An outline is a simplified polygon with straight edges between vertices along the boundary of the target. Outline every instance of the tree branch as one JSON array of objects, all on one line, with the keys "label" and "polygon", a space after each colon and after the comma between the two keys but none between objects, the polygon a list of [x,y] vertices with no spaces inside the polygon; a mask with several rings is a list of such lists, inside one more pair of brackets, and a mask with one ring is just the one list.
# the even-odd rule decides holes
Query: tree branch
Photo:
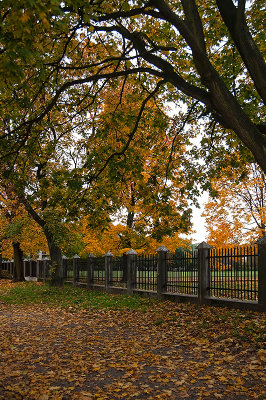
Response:
[{"label": "tree branch", "polygon": [[[108,157],[104,164],[99,170],[96,174],[90,177],[89,182],[95,181],[106,168],[111,160],[116,156],[120,156],[124,154],[128,148],[138,128],[138,127],[141,117],[146,105],[150,99],[154,97],[154,95],[158,92],[160,88],[165,82],[166,81],[162,80],[157,83],[157,84],[154,90],[146,97],[142,103],[141,107],[136,120],[134,127],[131,132],[125,145],[121,151],[113,153]],[[86,164],[83,166],[86,167]]]},{"label": "tree branch", "polygon": [[231,0],[216,0],[217,5],[223,20],[225,23],[236,46],[247,68],[259,94],[266,105],[266,64],[256,44],[251,35],[246,22],[244,12],[244,1],[239,1],[239,8],[236,8]]}]

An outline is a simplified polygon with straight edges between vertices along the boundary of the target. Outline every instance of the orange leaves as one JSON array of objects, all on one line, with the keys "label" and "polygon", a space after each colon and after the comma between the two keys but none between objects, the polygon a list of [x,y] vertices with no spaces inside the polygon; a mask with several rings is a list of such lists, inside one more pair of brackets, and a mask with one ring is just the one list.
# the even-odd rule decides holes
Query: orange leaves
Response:
[{"label": "orange leaves", "polygon": [[30,17],[27,13],[23,13],[21,17],[20,16],[20,20],[22,23],[26,23],[30,18]]},{"label": "orange leaves", "polygon": [[[135,250],[140,254],[147,253],[154,253],[157,248],[162,245],[166,246],[170,251],[174,252],[176,248],[180,247],[185,248],[189,248],[189,240],[183,239],[179,237],[178,233],[177,233],[170,237],[170,236],[165,235],[161,241],[156,240],[149,235],[145,237],[140,238],[133,229],[131,229],[121,224],[116,225],[112,224],[103,232],[98,231],[95,229],[89,229],[86,224],[86,217],[82,221],[81,230],[83,234],[83,240],[85,244],[85,247],[82,254],[86,255],[92,252],[95,256],[104,255],[107,251],[111,251],[115,255],[121,255],[132,247]],[[129,239],[131,246],[126,245],[121,239],[122,236]]]},{"label": "orange leaves", "polygon": [[[264,315],[251,312],[205,307],[196,307],[190,304],[175,304],[171,302],[154,302],[144,311],[101,309],[74,309],[74,313],[64,309],[34,305],[20,306],[0,304],[0,322],[1,378],[5,388],[5,400],[16,395],[28,400],[117,399],[182,399],[209,400],[218,399],[227,400],[264,398],[265,394],[264,385],[265,373],[264,369],[265,355],[263,344]],[[10,286],[0,283],[3,290],[8,291]],[[239,335],[234,335],[235,327],[239,328]],[[252,326],[254,331],[247,330],[246,326]],[[208,325],[203,327],[203,321],[208,321]],[[163,323],[157,324],[158,319],[163,319]],[[0,399],[2,394],[0,385]]]},{"label": "orange leaves", "polygon": [[264,362],[266,362],[266,350],[264,349],[260,349],[257,354],[258,354],[259,359]]},{"label": "orange leaves", "polygon": [[216,246],[233,245],[244,243],[251,243],[264,234],[265,230],[266,217],[265,200],[266,193],[265,176],[257,165],[253,164],[245,167],[245,175],[242,179],[230,168],[225,168],[222,172],[222,176],[216,181],[211,182],[213,189],[217,192],[218,196],[209,200],[205,207],[204,215],[207,223],[207,230],[209,235],[208,242]]},{"label": "orange leaves", "polygon": [[2,206],[0,210],[0,236],[2,239],[3,257],[11,259],[13,258],[12,242],[15,241],[20,243],[22,249],[26,255],[36,255],[41,248],[45,252],[47,248],[46,240],[41,228],[29,217],[23,205],[20,204],[13,194],[9,199],[1,195],[0,200]]}]

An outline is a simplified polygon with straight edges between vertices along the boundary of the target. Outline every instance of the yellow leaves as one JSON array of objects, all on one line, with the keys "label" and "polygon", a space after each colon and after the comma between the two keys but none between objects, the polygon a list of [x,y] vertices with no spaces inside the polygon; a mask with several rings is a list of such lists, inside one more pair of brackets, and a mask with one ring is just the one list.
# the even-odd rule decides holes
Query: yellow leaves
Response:
[{"label": "yellow leaves", "polygon": [[265,180],[264,173],[254,164],[245,167],[246,175],[242,180],[239,180],[239,176],[232,170],[231,166],[222,170],[222,176],[217,180],[212,182],[213,189],[218,193],[218,197],[214,199],[210,198],[206,205],[203,215],[206,219],[207,225],[207,230],[209,235],[208,242],[218,247],[235,244],[244,243],[249,243],[254,241],[263,234],[263,228],[266,218],[266,211],[265,206],[262,207],[266,193]]},{"label": "yellow leaves", "polygon": [[228,379],[224,376],[220,376],[219,375],[218,380],[222,382],[227,382]]},{"label": "yellow leaves", "polygon": [[27,13],[23,13],[21,17],[20,16],[20,21],[23,23],[27,23],[30,18],[30,17]]},{"label": "yellow leaves", "polygon": [[218,399],[222,399],[224,397],[223,394],[215,393],[213,393],[213,396]]},{"label": "yellow leaves", "polygon": [[38,398],[38,400],[49,400],[49,395],[47,394],[41,394]]},{"label": "yellow leaves", "polygon": [[[210,307],[196,307],[190,304],[175,304],[171,302],[151,303],[144,313],[140,311],[91,309],[75,310],[74,313],[56,308],[46,308],[42,306],[12,306],[1,303],[0,315],[1,319],[0,344],[2,373],[1,378],[9,389],[25,398],[45,400],[58,400],[64,398],[79,399],[143,399],[180,399],[184,398],[207,399],[232,399],[232,392],[243,398],[250,399],[263,397],[265,374],[262,363],[266,351],[261,348],[256,352],[254,343],[249,343],[250,332],[245,333],[247,343],[243,344],[242,339],[246,327],[241,321],[256,325],[259,339],[263,331],[265,316],[250,312],[218,309]],[[241,339],[231,337],[236,322],[239,327]],[[201,331],[202,318],[209,320],[209,330]],[[0,287],[7,291],[11,284],[0,282]],[[157,325],[155,323],[162,316],[165,324]],[[10,345],[16,346],[16,351],[10,351]],[[262,347],[262,339],[256,346]],[[221,339],[219,334],[224,334],[225,338]],[[223,316],[222,322],[216,319]],[[214,356],[209,360],[209,353]],[[23,379],[26,374],[27,380]]]},{"label": "yellow leaves", "polygon": [[50,390],[52,391],[56,391],[61,389],[61,387],[59,386],[50,386]]},{"label": "yellow leaves", "polygon": [[42,22],[45,28],[48,29],[50,28],[50,24],[47,18],[44,17],[42,20]]},{"label": "yellow leaves", "polygon": [[264,362],[266,362],[266,350],[264,349],[260,349],[257,354],[258,354],[259,359]]},{"label": "yellow leaves", "polygon": [[175,381],[175,385],[180,386],[184,385],[186,382],[185,380],[178,380],[180,381]]},{"label": "yellow leaves", "polygon": [[47,14],[44,12],[40,12],[39,16],[43,25],[45,29],[49,29],[50,28],[50,24],[47,18]]},{"label": "yellow leaves", "polygon": [[20,242],[21,247],[26,255],[37,255],[37,252],[41,249],[46,252],[47,248],[47,243],[41,228],[31,219],[23,206],[18,203],[17,199],[11,198],[3,200],[1,198],[3,207],[0,211],[0,234],[5,238],[2,243],[3,251],[3,256],[12,259],[13,257],[12,241]]},{"label": "yellow leaves", "polygon": [[[185,248],[189,248],[189,241],[185,239],[180,238],[177,233],[170,237],[165,235],[161,241],[156,240],[149,236],[147,236],[140,241],[139,238],[133,230],[121,224],[116,225],[112,224],[103,232],[98,231],[95,229],[89,229],[87,226],[87,218],[83,218],[82,223],[81,230],[83,234],[83,239],[86,246],[82,254],[86,255],[92,252],[95,256],[104,255],[107,251],[111,251],[115,255],[121,255],[132,247],[138,254],[153,253],[162,244],[167,247],[170,251],[174,252],[176,248],[180,247]],[[123,245],[121,237],[130,239],[131,247]],[[141,223],[136,222],[135,225],[136,231]]]},{"label": "yellow leaves", "polygon": [[230,362],[234,360],[234,356],[230,355],[228,355],[228,356],[224,358],[224,360]]},{"label": "yellow leaves", "polygon": [[95,364],[92,365],[92,369],[93,371],[97,371],[101,370],[101,365]]}]

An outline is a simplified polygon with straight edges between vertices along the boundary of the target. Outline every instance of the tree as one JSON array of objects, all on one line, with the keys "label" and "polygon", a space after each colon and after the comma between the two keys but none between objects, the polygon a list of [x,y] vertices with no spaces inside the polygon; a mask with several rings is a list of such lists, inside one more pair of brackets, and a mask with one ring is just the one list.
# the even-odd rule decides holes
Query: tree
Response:
[{"label": "tree", "polygon": [[[10,0],[4,0],[1,14],[1,49],[0,53],[5,79],[2,83],[0,92],[1,122],[1,158],[6,161],[12,155],[7,168],[2,171],[5,179],[11,180],[12,171],[22,153],[33,160],[30,149],[37,143],[43,146],[42,154],[44,161],[40,158],[31,166],[31,170],[40,174],[44,183],[48,174],[61,189],[53,193],[53,200],[49,204],[55,204],[55,198],[60,200],[58,210],[69,207],[66,203],[66,191],[61,200],[63,192],[68,185],[59,176],[72,176],[75,190],[82,187],[79,170],[75,168],[64,172],[58,166],[55,174],[45,164],[51,155],[48,143],[54,132],[58,134],[78,131],[98,107],[104,94],[116,86],[123,93],[127,79],[134,76],[136,86],[145,92],[139,112],[134,117],[134,127],[126,140],[96,163],[97,170],[92,170],[86,184],[89,189],[109,163],[114,171],[116,167],[114,160],[121,160],[134,139],[145,108],[152,97],[156,95],[165,100],[185,103],[191,118],[205,120],[209,128],[209,143],[215,131],[228,147],[238,146],[242,150],[248,149],[265,172],[266,170],[266,142],[263,123],[262,103],[265,98],[265,64],[262,57],[263,36],[260,27],[262,23],[260,1],[255,2],[210,0],[197,3],[193,0],[170,2],[154,0],[126,2],[122,1],[78,2],[70,0],[66,2],[54,1],[42,2],[38,0],[33,4],[18,0],[14,6]],[[47,229],[49,222],[35,214],[28,200],[37,199],[21,189],[19,196],[31,213]],[[54,243],[51,226],[47,236],[51,249]],[[85,128],[87,142],[94,139],[90,130]],[[47,214],[41,208],[37,210],[52,218],[51,208],[46,208]],[[105,192],[105,199],[111,199],[109,189]],[[51,252],[60,254],[57,248]],[[35,155],[40,150],[35,146]]]},{"label": "tree", "polygon": [[266,182],[265,175],[262,171],[255,163],[249,166],[246,166],[245,171],[242,171],[242,177],[239,179],[238,175],[228,168],[224,170],[222,176],[212,184],[213,188],[213,196],[205,206],[204,214],[207,224],[208,242],[217,246],[221,246],[233,244],[249,243],[261,237],[265,234],[266,215],[265,201],[266,195]]},{"label": "tree", "polygon": [[96,256],[103,256],[107,251],[111,251],[116,256],[120,256],[130,249],[127,242],[121,241],[121,233],[125,238],[128,234],[130,238],[132,247],[138,254],[153,254],[159,246],[164,245],[173,253],[177,247],[188,248],[191,242],[190,240],[181,238],[178,233],[176,233],[170,236],[166,235],[162,237],[160,241],[147,235],[146,237],[139,237],[135,232],[124,225],[118,224],[119,225],[110,224],[104,231],[93,229],[89,229],[85,219],[82,225],[83,238],[85,245],[83,252],[81,254],[84,256],[92,253]]},{"label": "tree", "polygon": [[[1,56],[5,62],[4,71],[7,76],[8,88],[2,91],[3,97],[10,106],[24,93],[23,99],[29,103],[29,112],[22,118],[11,112],[12,124],[9,135],[20,135],[19,146],[24,145],[28,140],[29,132],[47,116],[51,110],[67,99],[75,107],[83,103],[84,97],[72,94],[74,87],[95,96],[104,87],[122,77],[126,79],[130,75],[137,75],[142,83],[151,92],[156,85],[164,87],[170,101],[183,101],[190,107],[196,100],[195,118],[204,117],[211,133],[222,128],[222,137],[229,142],[238,139],[251,153],[264,172],[266,172],[266,140],[262,109],[262,105],[265,100],[265,82],[266,70],[263,54],[262,1],[228,0],[210,0],[198,2],[191,0],[169,1],[159,0],[105,1],[54,1],[45,3],[37,1],[34,7],[17,2],[14,8],[10,9],[10,2],[5,0],[2,14],[2,35]],[[45,91],[50,93],[42,107],[33,107]],[[18,69],[20,73],[20,85],[9,88]],[[29,43],[34,44],[30,53],[30,63],[25,55],[30,49]],[[12,63],[13,73],[7,74],[8,64]],[[34,82],[33,89],[28,90],[27,82]],[[40,35],[43,35],[43,45],[39,46]],[[12,146],[13,151],[18,150],[18,146]],[[16,27],[14,21],[20,21]],[[5,114],[6,120],[11,116]],[[19,43],[23,44],[21,51]]]},{"label": "tree", "polygon": [[14,260],[14,281],[24,281],[23,260],[23,254],[33,256],[38,254],[39,250],[46,250],[45,238],[40,228],[28,215],[25,209],[14,197],[10,199],[11,196],[7,197],[5,193],[1,190],[0,197],[0,238],[2,246],[3,256]]},{"label": "tree", "polygon": [[[56,267],[52,282],[62,283],[62,261],[61,246],[64,241],[68,232],[66,221],[66,216],[68,211],[66,199],[69,188],[65,183],[73,169],[68,168],[71,162],[69,158],[65,153],[70,144],[71,136],[60,130],[60,122],[53,113],[43,126],[45,130],[45,136],[39,137],[38,132],[36,137],[33,135],[29,144],[19,154],[15,154],[4,160],[1,166],[1,185],[7,195],[8,200],[14,200],[23,216],[26,210],[33,220],[42,230],[46,238],[52,263]],[[61,112],[60,117],[64,118]]]},{"label": "tree", "polygon": [[[166,235],[173,235],[177,232],[187,232],[190,225],[190,200],[193,196],[193,175],[190,167],[189,172],[185,169],[188,165],[186,158],[186,142],[182,136],[178,136],[178,131],[177,127],[166,113],[160,97],[156,97],[147,104],[138,125],[130,146],[124,154],[119,154],[135,128],[137,119],[145,93],[140,87],[138,92],[130,80],[124,83],[123,94],[115,88],[103,97],[104,105],[95,122],[93,140],[88,143],[85,135],[83,146],[87,149],[83,159],[88,175],[99,169],[99,161],[110,158],[87,194],[92,206],[95,202],[95,212],[92,218],[93,210],[88,210],[88,225],[98,231],[100,224],[104,230],[108,224],[108,219],[118,221],[129,229],[121,230],[120,235],[122,248],[132,248],[138,236],[138,249],[142,240],[145,246],[147,236],[160,240]],[[104,210],[108,211],[103,203],[105,196],[112,205],[104,218]],[[99,208],[99,201],[100,193],[103,200]],[[117,152],[117,157],[112,157]],[[87,200],[85,195],[82,200]],[[92,199],[96,196],[96,202]]]},{"label": "tree", "polygon": [[[48,117],[36,130],[31,132],[32,138],[20,153],[6,158],[1,169],[1,182],[18,202],[23,205],[34,220],[42,229],[47,240],[52,264],[56,266],[53,281],[62,282],[62,249],[66,249],[65,245],[71,234],[69,228],[83,215],[87,215],[90,226],[106,228],[111,216],[123,208],[127,209],[129,230],[121,230],[121,241],[126,242],[126,247],[131,247],[130,238],[139,236],[139,241],[148,234],[160,239],[166,234],[173,234],[178,230],[187,231],[189,224],[190,209],[185,194],[185,174],[178,168],[179,158],[184,156],[186,146],[182,140],[177,141],[177,132],[167,131],[170,119],[162,112],[160,98],[154,99],[146,93],[146,89],[140,86],[138,91],[132,89],[132,83],[124,82],[123,94],[114,87],[112,92],[101,92],[101,104],[95,102],[86,110],[87,116],[82,116],[82,131],[79,131],[79,123],[73,125],[73,120],[80,117],[74,116],[70,123],[65,122],[67,115],[72,115],[68,106],[62,110],[52,109]],[[131,147],[127,148],[131,134],[135,134]],[[40,137],[38,133],[40,129],[44,131]],[[191,185],[191,176],[186,185]],[[143,103],[149,101],[144,110]]]}]

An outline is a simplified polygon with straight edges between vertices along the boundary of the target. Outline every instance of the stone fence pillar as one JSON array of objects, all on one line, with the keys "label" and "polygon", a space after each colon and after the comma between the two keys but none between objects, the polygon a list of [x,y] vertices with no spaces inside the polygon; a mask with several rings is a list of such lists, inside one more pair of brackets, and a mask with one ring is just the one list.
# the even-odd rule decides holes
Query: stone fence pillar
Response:
[{"label": "stone fence pillar", "polygon": [[46,256],[44,260],[43,259],[44,264],[43,269],[44,276],[44,280],[45,280],[49,277],[50,273],[49,274],[50,266],[49,268],[50,259]]},{"label": "stone fence pillar", "polygon": [[73,285],[77,285],[79,278],[78,260],[79,258],[81,258],[76,254],[75,256],[74,254],[73,261]]},{"label": "stone fence pillar", "polygon": [[112,280],[112,262],[113,254],[109,251],[104,255],[105,259],[105,287],[108,291],[109,286],[110,287]]},{"label": "stone fence pillar", "polygon": [[24,278],[27,276],[27,260],[23,259],[23,264]]},{"label": "stone fence pillar", "polygon": [[137,252],[132,249],[131,249],[126,252],[127,260],[127,291],[129,294],[133,294],[133,290],[135,289],[136,283],[136,268]]},{"label": "stone fence pillar", "polygon": [[87,289],[91,289],[94,279],[94,268],[93,270],[94,263],[93,265],[95,256],[91,253],[88,255],[87,262],[88,272]]},{"label": "stone fence pillar", "polygon": [[199,263],[198,270],[198,294],[199,302],[200,304],[204,304],[205,300],[210,296],[210,268],[209,261],[210,249],[213,247],[204,241],[197,246],[198,252],[198,259]]},{"label": "stone fence pillar", "polygon": [[161,297],[162,293],[166,291],[168,273],[167,266],[167,254],[169,250],[164,246],[161,246],[156,250],[158,258],[157,265],[157,291],[158,297]]},{"label": "stone fence pillar", "polygon": [[260,239],[259,239],[257,243],[258,245],[258,302],[264,311],[266,311],[266,235],[265,235]]},{"label": "stone fence pillar", "polygon": [[63,282],[67,280],[67,262],[68,258],[64,255],[62,255],[62,260],[63,276]]},{"label": "stone fence pillar", "polygon": [[39,258],[38,257],[36,264],[36,276],[38,281],[40,277],[41,265],[41,261],[43,261]]}]

